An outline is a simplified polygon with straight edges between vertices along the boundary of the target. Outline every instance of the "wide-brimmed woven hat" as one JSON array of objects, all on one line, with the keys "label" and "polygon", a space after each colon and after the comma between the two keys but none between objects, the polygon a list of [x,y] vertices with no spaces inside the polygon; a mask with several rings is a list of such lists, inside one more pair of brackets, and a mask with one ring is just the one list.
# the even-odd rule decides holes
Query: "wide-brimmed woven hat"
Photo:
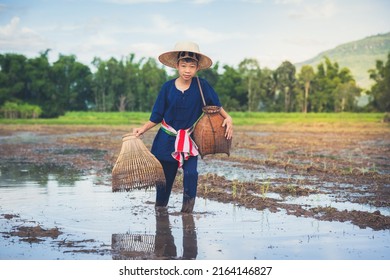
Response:
[{"label": "wide-brimmed woven hat", "polygon": [[177,43],[172,51],[165,52],[158,57],[159,61],[165,65],[174,68],[176,68],[177,63],[178,59],[186,58],[190,58],[194,59],[198,61],[199,70],[208,68],[212,65],[212,61],[209,57],[205,55],[200,52],[198,44],[191,42],[187,41],[183,41]]}]

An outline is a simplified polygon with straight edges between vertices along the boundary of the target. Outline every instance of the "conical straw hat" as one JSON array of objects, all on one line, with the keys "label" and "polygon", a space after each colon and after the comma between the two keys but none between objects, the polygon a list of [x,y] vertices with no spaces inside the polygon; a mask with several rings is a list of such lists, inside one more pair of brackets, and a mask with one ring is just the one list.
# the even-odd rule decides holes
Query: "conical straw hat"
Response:
[{"label": "conical straw hat", "polygon": [[[207,56],[200,52],[199,46],[196,43],[187,41],[177,42],[173,50],[164,53],[159,56],[159,61],[165,65],[170,67],[172,68],[176,68],[177,63],[179,56],[180,52],[186,52],[198,54],[199,60],[197,59],[194,60],[198,60],[199,70],[204,69],[210,68],[212,64],[212,60]],[[187,53],[185,57],[190,57],[192,58],[194,57],[188,56],[187,55]]]}]

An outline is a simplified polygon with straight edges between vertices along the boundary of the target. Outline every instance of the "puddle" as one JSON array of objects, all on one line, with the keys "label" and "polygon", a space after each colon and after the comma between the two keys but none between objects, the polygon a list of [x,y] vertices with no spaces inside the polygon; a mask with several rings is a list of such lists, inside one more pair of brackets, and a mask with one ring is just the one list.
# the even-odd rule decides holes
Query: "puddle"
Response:
[{"label": "puddle", "polygon": [[346,210],[351,211],[355,210],[356,211],[360,211],[371,212],[380,211],[381,214],[388,216],[390,215],[390,209],[387,207],[376,207],[368,205],[353,203],[346,201],[336,201],[327,195],[325,194],[313,194],[315,195],[310,195],[303,197],[304,196],[298,197],[287,197],[284,202],[293,204],[307,206],[303,208],[308,209],[314,207],[331,207],[335,208],[340,211]]},{"label": "puddle", "polygon": [[[362,229],[348,222],[329,222],[289,215],[282,211],[274,213],[267,210],[257,211],[236,206],[198,198],[192,215],[180,215],[181,203],[181,194],[173,194],[169,203],[168,213],[156,213],[154,207],[155,191],[111,192],[109,174],[102,178],[93,173],[85,174],[69,168],[63,167],[8,163],[0,165],[0,259],[198,259],[202,260],[245,259],[346,259],[350,260],[363,259],[390,259],[390,230],[375,231],[369,228]],[[57,228],[62,232],[57,238],[41,237],[39,242],[28,242],[10,234],[22,225],[34,227],[38,225],[45,229]],[[293,198],[287,202],[302,203],[335,204],[321,195]],[[247,180],[261,179],[261,174],[257,175],[234,166],[242,175],[248,174]],[[207,170],[225,176],[229,176],[218,169],[222,164],[207,165]],[[200,162],[199,170],[206,168],[206,162]],[[343,207],[353,207],[348,202],[344,202]],[[229,179],[234,180],[237,175],[231,173]]]},{"label": "puddle", "polygon": [[[256,170],[256,166],[252,166],[252,170],[248,170],[244,164],[219,160],[205,160],[200,160],[198,169],[201,174],[212,173],[232,181],[235,180],[242,182],[254,182],[254,181],[266,183],[276,179],[287,179],[293,181],[299,181],[304,180],[311,183],[310,185],[303,185],[303,187],[311,190],[315,189],[324,191],[327,194],[316,194],[304,196],[295,196],[293,195],[282,198],[279,194],[272,192],[272,186],[264,197],[268,198],[283,199],[285,203],[300,205],[306,205],[306,208],[319,207],[333,207],[340,211],[348,210],[349,211],[355,210],[372,212],[379,211],[384,215],[390,216],[390,207],[377,207],[349,202],[342,199],[332,192],[335,186],[342,189],[358,188],[363,189],[368,187],[364,185],[360,186],[355,186],[351,184],[328,182],[321,181],[314,176],[304,176],[297,174],[288,174],[280,169],[266,168],[260,165]],[[297,187],[297,184],[291,184],[291,187]],[[275,182],[274,187],[279,185]],[[358,197],[360,195],[349,195]]]},{"label": "puddle", "polygon": [[[278,171],[277,169],[267,168],[260,166],[252,166],[251,170],[248,170],[248,167],[241,163],[236,162],[232,162],[220,160],[214,160],[206,159],[204,160],[199,160],[198,167],[199,173],[203,174],[210,173],[222,176],[229,180],[250,181],[264,181],[271,180],[277,178],[283,178],[285,179],[290,178],[301,179],[304,177],[297,175],[290,175],[284,172]],[[234,172],[230,171],[234,170]]]}]

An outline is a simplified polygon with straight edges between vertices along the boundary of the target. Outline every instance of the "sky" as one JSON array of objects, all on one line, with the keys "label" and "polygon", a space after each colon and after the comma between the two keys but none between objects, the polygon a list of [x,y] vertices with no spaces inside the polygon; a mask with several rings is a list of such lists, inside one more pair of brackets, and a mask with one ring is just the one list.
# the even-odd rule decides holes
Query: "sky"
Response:
[{"label": "sky", "polygon": [[56,61],[59,55],[75,55],[78,61],[90,66],[94,56],[106,60],[113,57],[119,60],[133,53],[137,59],[152,57],[156,59],[161,53],[172,50],[177,41],[195,41],[200,47],[201,52],[207,55],[220,64],[235,67],[246,58],[257,59],[261,68],[267,67],[274,69],[286,60],[295,63],[302,62],[338,45],[370,36],[390,32],[390,1],[386,0],[24,0],[0,0],[0,53],[16,53],[31,57],[35,57],[50,48],[49,58],[52,62]]}]

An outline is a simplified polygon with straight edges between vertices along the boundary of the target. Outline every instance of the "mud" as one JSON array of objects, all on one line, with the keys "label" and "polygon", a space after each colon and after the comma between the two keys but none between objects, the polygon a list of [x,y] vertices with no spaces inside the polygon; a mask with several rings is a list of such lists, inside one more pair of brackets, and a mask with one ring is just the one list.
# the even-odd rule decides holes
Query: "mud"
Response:
[{"label": "mud", "polygon": [[[362,229],[367,228],[377,231],[390,229],[390,128],[388,124],[382,123],[362,124],[322,123],[310,124],[267,125],[254,127],[236,127],[231,156],[222,155],[208,156],[199,160],[199,172],[198,197],[261,211],[267,210],[273,213],[283,211],[288,215],[311,218],[321,221],[349,222]],[[39,173],[41,169],[75,169],[85,175],[93,171],[105,186],[110,189],[110,173],[121,148],[121,136],[132,129],[128,127],[94,126],[59,126],[25,125],[15,126],[1,125],[0,130],[0,163],[3,167],[9,164],[31,164],[35,166],[33,173]],[[48,238],[55,239],[63,233],[56,227],[47,228],[34,224],[27,226],[22,224],[7,232],[2,232],[3,237],[18,236],[23,242],[38,243]],[[97,249],[82,249],[78,245],[94,241],[89,239],[68,241],[58,241],[58,246],[73,248],[68,252],[101,253],[107,250],[105,245]],[[2,213],[1,218],[9,220],[21,219],[16,213]],[[143,141],[149,148],[155,132],[151,131],[144,136]],[[181,192],[181,178],[180,173],[174,187],[174,192]]]}]

